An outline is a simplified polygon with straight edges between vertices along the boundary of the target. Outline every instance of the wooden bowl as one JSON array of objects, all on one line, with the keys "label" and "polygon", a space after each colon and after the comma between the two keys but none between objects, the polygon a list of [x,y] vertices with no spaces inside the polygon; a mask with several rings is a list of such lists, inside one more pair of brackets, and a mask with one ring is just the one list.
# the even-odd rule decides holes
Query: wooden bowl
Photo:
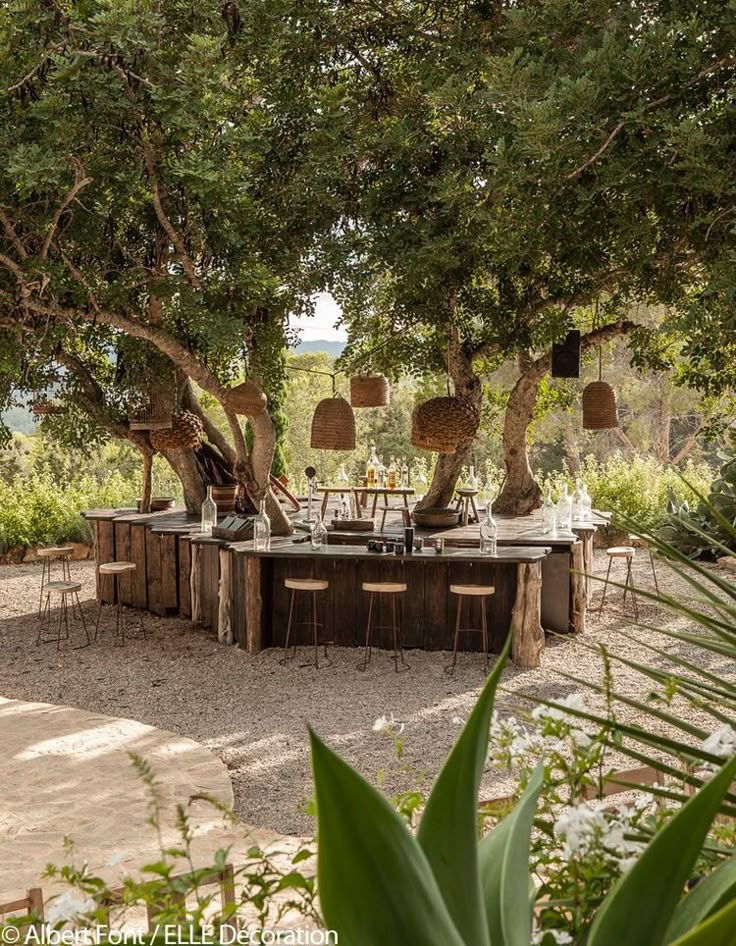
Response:
[{"label": "wooden bowl", "polygon": [[418,509],[413,512],[413,518],[416,525],[431,528],[450,528],[458,525],[460,520],[460,511],[449,507],[429,507],[431,508]]},{"label": "wooden bowl", "polygon": [[343,518],[341,519],[332,519],[331,523],[334,529],[338,531],[361,532],[370,532],[374,531],[375,525],[374,519],[351,519]]},{"label": "wooden bowl", "polygon": [[152,512],[157,511],[162,511],[173,508],[175,501],[173,497],[153,497],[150,506]]}]

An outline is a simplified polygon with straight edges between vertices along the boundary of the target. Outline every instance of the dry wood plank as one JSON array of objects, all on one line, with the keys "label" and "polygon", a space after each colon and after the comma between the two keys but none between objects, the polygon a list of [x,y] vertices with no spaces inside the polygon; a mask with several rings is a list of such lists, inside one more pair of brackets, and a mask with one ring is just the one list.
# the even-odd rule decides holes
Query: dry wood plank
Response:
[{"label": "dry wood plank", "polygon": [[538,563],[518,563],[517,568],[517,588],[511,623],[512,647],[511,652],[513,663],[523,668],[534,668],[539,666],[545,640],[544,633],[541,623],[541,589],[542,585],[541,568]]},{"label": "dry wood plank", "polygon": [[583,544],[583,551],[584,567],[586,575],[586,602],[588,606],[591,604],[593,592],[593,579],[592,579],[594,564],[594,533],[590,532],[585,532],[580,537]]},{"label": "dry wood plank", "polygon": [[588,595],[587,590],[587,581],[585,573],[584,552],[583,543],[579,540],[571,548],[571,570],[570,577],[572,601],[571,618],[571,628],[574,633],[581,634],[585,632]]},{"label": "dry wood plank", "polygon": [[191,619],[194,624],[202,624],[202,547],[200,543],[196,542],[191,542],[191,563],[190,586],[191,614]]},{"label": "dry wood plank", "polygon": [[130,542],[129,549],[130,561],[136,564],[136,570],[131,575],[131,603],[136,607],[146,609],[148,605],[148,596],[146,562],[146,529],[141,526],[130,526]]},{"label": "dry wood plank", "polygon": [[153,533],[149,530],[145,530],[146,568],[146,573],[148,582],[148,610],[159,615],[164,615],[162,579],[161,559],[160,536]]},{"label": "dry wood plank", "polygon": [[[131,539],[130,531],[130,525],[123,522],[113,522],[114,530],[116,555],[119,561],[131,561],[130,543]],[[119,591],[122,603],[129,606],[133,603],[134,589],[132,578],[132,573],[123,576],[119,582]]]},{"label": "dry wood plank", "polygon": [[228,644],[233,644],[232,601],[233,597],[232,566],[232,554],[227,547],[219,547],[219,604],[217,634],[219,643]]},{"label": "dry wood plank", "polygon": [[424,645],[425,650],[446,650],[452,648],[452,634],[447,625],[448,615],[447,607],[448,589],[448,567],[446,563],[431,560],[424,563],[425,576],[424,616],[425,620]]},{"label": "dry wood plank", "polygon": [[246,649],[249,654],[257,654],[263,649],[264,643],[263,612],[262,581],[262,562],[257,556],[247,556],[246,563]]},{"label": "dry wood plank", "polygon": [[180,536],[178,547],[179,614],[185,618],[191,618],[191,587],[190,583],[191,561],[191,544],[188,536]]},{"label": "dry wood plank", "polygon": [[162,603],[165,611],[178,611],[178,581],[177,558],[177,536],[173,533],[162,533],[160,537],[161,565],[162,577]]},{"label": "dry wood plank", "polygon": [[[112,521],[98,521],[97,550],[97,566],[116,560],[115,551],[114,525]],[[114,588],[115,582],[109,581],[100,581],[99,586],[100,599],[104,603],[115,603],[115,597]]]},{"label": "dry wood plank", "polygon": [[350,647],[355,646],[361,636],[361,630],[357,628],[357,601],[359,593],[357,586],[357,563],[353,561],[333,560],[334,567],[332,574],[333,602],[333,638],[336,645]]}]

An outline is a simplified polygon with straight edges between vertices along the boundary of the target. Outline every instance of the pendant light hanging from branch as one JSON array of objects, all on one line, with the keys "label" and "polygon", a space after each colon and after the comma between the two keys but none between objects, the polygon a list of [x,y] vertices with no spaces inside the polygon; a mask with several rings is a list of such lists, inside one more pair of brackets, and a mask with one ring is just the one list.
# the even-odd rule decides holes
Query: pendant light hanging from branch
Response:
[{"label": "pendant light hanging from branch", "polygon": [[353,408],[371,408],[388,406],[390,402],[390,386],[387,378],[381,374],[364,374],[351,377],[350,382],[350,401]]},{"label": "pendant light hanging from branch", "polygon": [[313,449],[320,449],[340,451],[349,451],[355,449],[356,442],[355,429],[355,417],[351,406],[346,399],[336,394],[335,374],[332,379],[333,396],[322,400],[317,404],[312,420],[310,444]]},{"label": "pendant light hanging from branch", "polygon": [[470,401],[458,396],[435,397],[418,405],[413,409],[411,441],[414,446],[434,452],[448,454],[454,453],[458,445],[464,440],[472,439],[476,434],[479,423],[479,413]]},{"label": "pendant light hanging from branch", "polygon": [[[613,387],[607,382],[602,380],[602,347],[598,345],[598,380],[590,383],[584,388],[582,397],[583,415],[583,428],[591,430],[613,429],[619,426],[616,396]],[[596,302],[594,322],[594,328],[598,326],[598,306]]]}]

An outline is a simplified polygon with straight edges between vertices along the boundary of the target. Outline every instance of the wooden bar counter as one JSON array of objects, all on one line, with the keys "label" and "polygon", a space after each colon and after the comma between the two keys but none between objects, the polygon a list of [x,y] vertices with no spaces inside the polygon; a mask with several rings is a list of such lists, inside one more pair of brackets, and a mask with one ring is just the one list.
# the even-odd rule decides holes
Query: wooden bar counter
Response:
[{"label": "wooden bar counter", "polygon": [[[340,646],[362,646],[367,620],[368,595],[361,589],[364,581],[403,581],[408,590],[400,596],[403,646],[435,650],[451,650],[458,597],[449,593],[450,583],[483,584],[493,585],[496,591],[488,600],[490,649],[499,653],[508,632],[512,630],[512,659],[521,667],[538,667],[545,639],[541,621],[541,567],[550,550],[547,546],[499,548],[495,556],[483,555],[476,549],[448,549],[438,554],[434,550],[402,555],[374,553],[361,545],[327,545],[318,551],[289,539],[273,539],[270,551],[255,551],[252,542],[234,543],[229,547],[239,562],[232,570],[236,585],[244,586],[244,606],[234,608],[233,638],[253,654],[267,647],[283,647],[288,616],[289,593],[283,582],[289,577],[313,577],[327,580],[330,588],[320,594],[318,608],[326,639]],[[480,627],[479,602],[469,602],[462,621],[470,627]],[[388,614],[379,613],[377,624],[389,624]],[[468,635],[463,644],[472,645],[475,636]]]}]

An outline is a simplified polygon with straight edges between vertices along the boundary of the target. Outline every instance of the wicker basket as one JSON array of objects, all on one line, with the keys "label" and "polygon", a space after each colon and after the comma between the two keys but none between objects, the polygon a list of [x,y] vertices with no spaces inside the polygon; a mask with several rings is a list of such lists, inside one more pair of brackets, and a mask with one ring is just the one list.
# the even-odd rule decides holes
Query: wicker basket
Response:
[{"label": "wicker basket", "polygon": [[324,399],[318,403],[313,417],[311,431],[311,448],[342,451],[353,450],[355,446],[355,418],[350,404],[343,397],[334,397]]},{"label": "wicker basket", "polygon": [[236,413],[249,416],[258,416],[266,410],[267,404],[267,397],[254,382],[247,381],[229,390],[226,395],[225,402],[227,407]]},{"label": "wicker basket", "polygon": [[459,397],[438,397],[416,405],[412,415],[412,430],[411,441],[414,446],[439,453],[452,454],[462,441],[471,439],[475,436],[479,423],[479,414],[475,407],[466,399]]},{"label": "wicker basket", "polygon": [[390,388],[388,380],[384,375],[378,374],[354,376],[350,380],[350,401],[353,408],[371,408],[388,406],[390,402]]},{"label": "wicker basket", "polygon": [[615,392],[609,383],[600,380],[589,383],[584,389],[582,397],[583,413],[583,428],[594,430],[617,428],[619,425]]},{"label": "wicker basket", "polygon": [[201,445],[204,432],[202,423],[199,417],[189,411],[182,410],[173,414],[171,420],[173,425],[168,429],[154,429],[149,433],[152,446],[158,451],[195,448]]},{"label": "wicker basket", "polygon": [[59,413],[61,409],[60,405],[47,399],[38,399],[32,403],[31,410],[34,415],[39,416],[45,416]]},{"label": "wicker basket", "polygon": [[217,507],[218,516],[229,514],[235,512],[238,489],[237,484],[233,485],[212,485],[212,498]]}]

